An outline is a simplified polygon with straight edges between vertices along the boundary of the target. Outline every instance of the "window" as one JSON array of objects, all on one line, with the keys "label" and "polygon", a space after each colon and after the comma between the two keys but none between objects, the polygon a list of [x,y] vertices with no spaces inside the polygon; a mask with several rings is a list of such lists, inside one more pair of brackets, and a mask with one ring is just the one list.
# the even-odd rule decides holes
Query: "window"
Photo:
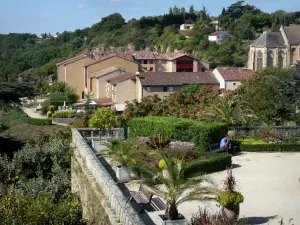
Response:
[{"label": "window", "polygon": [[172,92],[174,91],[174,87],[169,87],[169,91]]},{"label": "window", "polygon": [[274,59],[274,55],[272,50],[269,50],[268,53],[267,63],[269,67],[272,67],[274,63],[273,64]]},{"label": "window", "polygon": [[87,89],[87,69],[85,69],[85,86]]},{"label": "window", "polygon": [[205,68],[201,68],[201,72],[205,72]]},{"label": "window", "polygon": [[154,61],[153,60],[149,60],[149,64],[154,64]]},{"label": "window", "polygon": [[167,92],[167,86],[163,86],[163,92]]},{"label": "window", "polygon": [[147,64],[147,60],[144,60],[144,64]]},{"label": "window", "polygon": [[153,71],[153,67],[150,67],[149,71],[150,70],[152,73]]},{"label": "window", "polygon": [[263,55],[261,51],[258,51],[257,54],[257,70],[262,70],[263,66]]},{"label": "window", "polygon": [[146,87],[146,91],[149,92],[151,91],[151,88],[150,87]]},{"label": "window", "polygon": [[162,64],[162,61],[160,60],[157,61],[159,62],[157,63]]},{"label": "window", "polygon": [[84,99],[85,97],[85,92],[83,90],[81,98]]}]

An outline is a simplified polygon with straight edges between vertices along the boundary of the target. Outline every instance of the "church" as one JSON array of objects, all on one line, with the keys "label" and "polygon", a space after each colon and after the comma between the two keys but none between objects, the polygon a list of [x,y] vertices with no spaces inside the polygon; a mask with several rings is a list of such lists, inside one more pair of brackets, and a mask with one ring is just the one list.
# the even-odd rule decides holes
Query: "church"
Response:
[{"label": "church", "polygon": [[266,67],[270,67],[274,66],[282,68],[288,67],[293,65],[300,61],[300,25],[296,25],[292,26],[281,26],[280,31],[271,31],[273,30],[266,31],[255,41],[254,41],[250,47],[248,61],[248,69],[258,71]]}]

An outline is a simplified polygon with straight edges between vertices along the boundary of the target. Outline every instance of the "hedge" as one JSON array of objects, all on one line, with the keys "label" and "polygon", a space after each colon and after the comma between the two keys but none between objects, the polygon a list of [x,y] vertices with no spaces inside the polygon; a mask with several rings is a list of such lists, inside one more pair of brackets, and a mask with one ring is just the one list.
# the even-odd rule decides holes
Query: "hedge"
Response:
[{"label": "hedge", "polygon": [[242,151],[251,152],[300,152],[300,144],[241,144],[241,146],[240,146]]},{"label": "hedge", "polygon": [[209,151],[209,143],[215,143],[220,141],[228,132],[228,128],[226,124],[220,123],[207,122],[171,117],[149,117],[133,118],[128,122],[129,130],[129,137],[131,138],[144,136],[147,137],[152,136],[157,133],[164,133],[169,136],[172,140],[194,142],[198,151]]},{"label": "hedge", "polygon": [[25,116],[20,119],[23,121],[23,122],[28,124],[41,126],[44,125],[52,125],[52,120],[50,119],[41,119],[35,118],[25,117]]},{"label": "hedge", "polygon": [[200,154],[200,158],[199,160],[195,160],[186,164],[184,167],[185,175],[186,176],[191,173],[211,173],[221,171],[226,169],[227,168],[231,167],[231,162],[232,164],[231,158],[233,157],[229,154],[225,153],[211,153],[201,152],[203,153],[198,153]]},{"label": "hedge", "polygon": [[52,114],[52,118],[70,118],[74,117],[75,113],[75,111],[73,110],[65,110],[63,111],[58,111]]}]

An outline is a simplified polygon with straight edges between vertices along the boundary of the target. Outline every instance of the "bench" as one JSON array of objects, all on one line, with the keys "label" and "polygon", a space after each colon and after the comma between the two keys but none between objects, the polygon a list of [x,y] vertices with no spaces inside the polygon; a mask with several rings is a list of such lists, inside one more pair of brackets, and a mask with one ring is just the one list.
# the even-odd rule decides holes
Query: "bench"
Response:
[{"label": "bench", "polygon": [[141,206],[141,210],[140,213],[143,213],[145,206],[149,206],[151,203],[151,199],[152,201],[153,194],[146,189],[144,185],[141,184],[139,188],[139,191],[130,191],[131,197],[129,199],[131,202],[133,199]]},{"label": "bench", "polygon": [[218,143],[212,143],[214,144],[209,144],[209,146],[210,152],[219,153],[226,152],[226,150],[222,148],[220,148],[220,144]]}]

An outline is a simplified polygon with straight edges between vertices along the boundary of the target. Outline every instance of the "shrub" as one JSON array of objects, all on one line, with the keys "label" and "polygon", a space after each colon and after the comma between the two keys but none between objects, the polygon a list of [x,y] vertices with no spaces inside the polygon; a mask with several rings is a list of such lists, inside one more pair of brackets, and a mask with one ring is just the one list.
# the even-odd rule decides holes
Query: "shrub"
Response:
[{"label": "shrub", "polygon": [[52,118],[70,118],[74,117],[75,113],[75,111],[73,110],[63,110],[65,111],[61,111],[55,112],[56,113],[52,114]]},{"label": "shrub", "polygon": [[199,208],[199,210],[197,214],[194,214],[191,220],[191,224],[194,225],[239,225],[246,224],[241,221],[237,222],[233,220],[228,219],[225,213],[224,212],[210,213],[207,209],[203,209]]},{"label": "shrub", "polygon": [[27,117],[23,117],[22,120],[24,123],[28,123],[28,124],[41,126],[48,125],[52,125],[52,120],[50,119],[43,119],[33,118]]},{"label": "shrub", "polygon": [[141,118],[135,118],[131,119],[128,123],[130,130],[129,134],[132,139],[132,137],[147,136],[152,136],[157,133],[163,133],[172,139],[182,141],[187,141],[195,143],[196,147],[199,151],[207,151],[209,148],[209,143],[219,142],[222,137],[226,135],[228,130],[226,124],[218,123],[205,122],[193,120],[176,118],[174,117],[143,117]]},{"label": "shrub", "polygon": [[226,207],[234,205],[235,206],[243,202],[244,198],[242,194],[239,192],[223,192],[217,197],[217,201],[223,206]]},{"label": "shrub", "polygon": [[116,123],[116,117],[114,111],[110,109],[100,108],[98,108],[94,113],[90,119],[89,122],[89,127],[92,128],[99,128],[103,129],[106,128],[110,128],[115,127]]},{"label": "shrub", "polygon": [[231,166],[231,155],[230,155],[226,153],[206,153],[202,152],[204,153],[199,153],[200,158],[187,163],[184,165],[185,169],[185,174],[195,173],[197,172],[202,173],[200,172],[209,173],[216,172],[224,170],[229,167]]},{"label": "shrub", "polygon": [[266,144],[243,144],[242,142],[241,146],[241,150],[243,151],[250,152],[300,152],[300,144],[294,143],[296,144]]}]

